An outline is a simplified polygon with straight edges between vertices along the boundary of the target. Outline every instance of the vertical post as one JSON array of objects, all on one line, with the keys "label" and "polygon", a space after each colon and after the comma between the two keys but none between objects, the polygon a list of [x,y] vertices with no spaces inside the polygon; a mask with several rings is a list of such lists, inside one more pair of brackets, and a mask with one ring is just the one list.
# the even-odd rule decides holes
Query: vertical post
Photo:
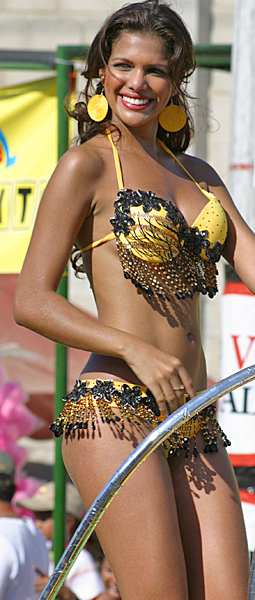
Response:
[{"label": "vertical post", "polygon": [[[255,208],[254,204],[255,186],[255,148],[254,144],[255,132],[255,38],[254,34],[255,20],[255,0],[235,0],[234,36],[232,66],[232,85],[230,155],[229,180],[229,188],[237,207],[251,229],[255,230]],[[255,425],[255,415],[254,411],[255,401],[255,386],[253,381],[247,388],[233,392],[218,409],[218,418],[222,427],[227,422],[226,430],[233,442],[229,455],[239,485],[249,550],[252,554],[254,547],[255,501],[247,502],[247,490],[254,485],[255,447],[254,429]],[[251,363],[252,359],[255,355],[255,347],[249,342],[255,338],[255,298],[244,285],[231,267],[226,265],[226,285],[221,301],[222,318],[221,323],[221,367],[220,376],[225,377],[235,368],[240,369]],[[246,347],[246,354],[241,350]],[[245,468],[245,484],[243,476]],[[231,403],[233,409],[228,409]]]},{"label": "vertical post", "polygon": [[[65,545],[65,491],[66,475],[62,457],[61,446],[61,439],[56,439],[55,444],[55,461],[54,470],[55,492],[54,527],[54,554],[55,564],[58,562],[64,551]],[[58,160],[68,148],[69,133],[68,132],[68,119],[64,110],[64,100],[69,90],[69,76],[72,71],[72,62],[66,58],[67,53],[65,47],[59,46],[57,52],[56,66],[57,70],[58,117]],[[55,403],[55,417],[57,417],[62,408],[62,400],[67,392],[67,348],[56,343],[56,380]],[[68,295],[68,272],[67,270],[60,283],[58,293],[67,299]]]},{"label": "vertical post", "polygon": [[230,146],[230,169],[229,186],[238,208],[250,227],[255,231],[255,211],[254,200],[255,180],[254,176],[255,156],[254,140],[255,132],[255,74],[254,70],[255,58],[255,39],[254,35],[255,19],[255,7],[254,0],[248,0],[244,1],[236,0],[235,11],[235,23],[232,68],[233,73],[232,98],[232,124]]}]

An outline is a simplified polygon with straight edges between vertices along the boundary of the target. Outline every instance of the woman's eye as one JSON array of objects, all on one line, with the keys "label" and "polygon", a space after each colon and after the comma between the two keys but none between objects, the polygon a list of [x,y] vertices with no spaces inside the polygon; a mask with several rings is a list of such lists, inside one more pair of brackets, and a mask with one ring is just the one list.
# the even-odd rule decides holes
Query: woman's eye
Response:
[{"label": "woman's eye", "polygon": [[151,73],[154,74],[162,76],[167,76],[167,74],[163,71],[162,70],[155,67],[150,67],[152,68],[148,69],[148,73],[151,74]]},{"label": "woman's eye", "polygon": [[113,66],[116,68],[123,69],[126,70],[124,69],[129,69],[132,67],[129,64],[125,63],[118,63]]}]

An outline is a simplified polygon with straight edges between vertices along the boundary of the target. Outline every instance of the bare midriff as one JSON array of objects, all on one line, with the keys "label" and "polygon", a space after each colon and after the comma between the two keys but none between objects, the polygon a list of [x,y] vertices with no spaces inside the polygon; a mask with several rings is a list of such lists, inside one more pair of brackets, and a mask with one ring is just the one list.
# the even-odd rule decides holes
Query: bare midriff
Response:
[{"label": "bare midriff", "polygon": [[[172,294],[169,301],[164,301],[154,297],[150,299],[130,282],[124,278],[122,268],[118,258],[114,240],[94,250],[87,268],[91,280],[93,279],[91,273],[100,273],[100,278],[94,275],[93,286],[100,323],[128,333],[144,340],[169,355],[179,358],[193,379],[195,390],[200,390],[206,388],[206,369],[200,334],[199,297],[197,293],[193,299],[183,300],[177,300]],[[129,367],[124,360],[110,356],[104,356],[92,353],[80,376],[81,379],[110,379],[143,385]]]},{"label": "bare midriff", "polygon": [[[138,337],[172,357],[178,358],[186,369],[193,381],[195,392],[205,388],[207,382],[205,362],[200,333],[199,294],[195,294],[193,299],[178,300],[169,289],[169,301],[164,301],[154,295],[151,299],[133,285],[130,280],[125,279],[116,246],[116,240],[112,239],[82,254],[84,265],[94,293],[100,323]],[[157,196],[173,203],[179,208],[189,226],[193,223],[208,201],[193,182],[181,174],[179,167],[163,158],[161,164],[153,159],[137,144],[135,138],[131,139],[133,151],[131,153],[123,134],[120,144],[120,153],[124,175],[124,184],[128,189],[153,190]],[[99,138],[105,163],[100,182],[96,189],[90,212],[79,233],[77,243],[82,250],[94,241],[102,239],[112,231],[110,220],[114,215],[114,204],[118,191],[118,186],[112,152],[107,140]],[[93,379],[97,378],[117,380],[140,385],[145,385],[137,377],[125,361],[115,357],[92,354],[82,372],[82,379]],[[87,142],[97,149],[98,139]],[[198,181],[203,181],[204,173],[198,175]]]}]

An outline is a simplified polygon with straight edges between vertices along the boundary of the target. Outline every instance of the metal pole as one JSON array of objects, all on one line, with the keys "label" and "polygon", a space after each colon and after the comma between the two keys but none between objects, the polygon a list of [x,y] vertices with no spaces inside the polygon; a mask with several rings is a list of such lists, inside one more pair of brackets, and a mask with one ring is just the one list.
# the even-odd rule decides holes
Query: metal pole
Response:
[{"label": "metal pole", "polygon": [[[44,70],[55,69],[55,53],[47,51],[5,50],[0,50],[0,69],[7,69]],[[198,67],[213,68],[223,69],[228,71],[230,70],[231,50],[231,45],[225,44],[220,45],[214,44],[196,44],[195,47],[196,62]],[[74,46],[65,46],[60,48],[65,48],[64,55],[64,60],[77,58],[78,60],[85,59],[90,46],[84,46],[76,45]]]},{"label": "metal pole", "polygon": [[33,62],[18,62],[1,61],[0,64],[0,69],[25,70],[34,70],[39,71],[44,70],[48,71],[53,69],[53,67],[46,64],[39,63]]},{"label": "metal pole", "polygon": [[225,70],[230,71],[231,53],[231,45],[222,45],[202,44],[198,44],[194,46],[195,50],[196,63],[198,67],[211,68],[216,68]]},{"label": "metal pole", "polygon": [[248,600],[254,600],[255,598],[255,553],[254,551],[251,568],[250,582],[249,589],[249,596]]},{"label": "metal pole", "polygon": [[[55,492],[54,525],[54,559],[56,564],[63,553],[65,545],[65,495],[66,473],[62,457],[61,444],[60,439],[55,439],[55,461],[54,470]],[[58,110],[58,160],[68,148],[69,134],[69,128],[68,119],[64,109],[64,101],[69,89],[69,76],[73,69],[72,62],[66,59],[65,47],[58,47],[56,63],[57,69]],[[67,348],[56,343],[56,372],[55,413],[56,418],[62,410],[62,400],[67,392]],[[68,295],[68,269],[62,279],[59,288],[58,293],[67,299]]]},{"label": "metal pole", "polygon": [[255,365],[240,371],[221,381],[200,394],[178,409],[146,437],[124,462],[112,477],[103,489],[87,512],[83,520],[77,529],[75,533],[39,599],[40,600],[50,600],[56,597],[56,595],[80,552],[108,506],[123,486],[127,480],[138,467],[170,434],[198,412],[227,393],[249,381],[255,379]]}]

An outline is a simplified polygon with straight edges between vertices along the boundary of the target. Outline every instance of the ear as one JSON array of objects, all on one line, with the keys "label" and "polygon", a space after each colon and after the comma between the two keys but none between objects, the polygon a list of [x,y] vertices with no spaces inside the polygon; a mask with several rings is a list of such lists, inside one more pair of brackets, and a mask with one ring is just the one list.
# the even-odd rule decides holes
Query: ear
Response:
[{"label": "ear", "polygon": [[171,85],[173,85],[172,94],[171,92],[171,97],[172,97],[178,94],[179,92],[182,81],[180,80],[179,80]]},{"label": "ear", "polygon": [[99,70],[99,77],[102,84],[104,84],[105,76],[105,67],[101,67]]},{"label": "ear", "polygon": [[172,88],[171,94],[170,96],[171,98],[175,96],[177,93],[178,95],[179,87],[177,84],[174,84]]},{"label": "ear", "polygon": [[177,94],[179,89],[177,84],[174,84],[173,82],[172,87],[168,101],[166,106],[168,106],[172,98]]}]

